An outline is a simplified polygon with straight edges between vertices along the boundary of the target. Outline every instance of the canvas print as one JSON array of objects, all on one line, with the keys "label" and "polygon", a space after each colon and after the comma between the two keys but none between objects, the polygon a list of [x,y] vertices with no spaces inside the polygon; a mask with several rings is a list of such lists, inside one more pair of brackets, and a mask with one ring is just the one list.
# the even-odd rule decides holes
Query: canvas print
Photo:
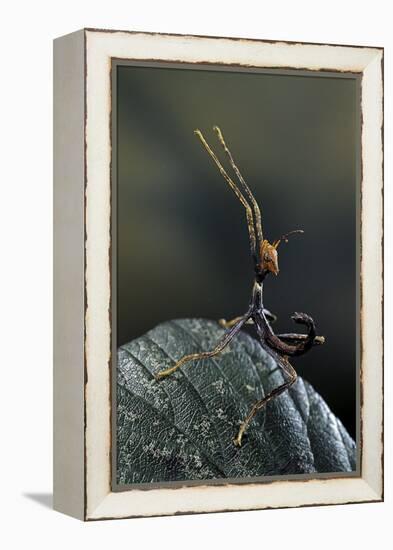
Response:
[{"label": "canvas print", "polygon": [[284,478],[356,475],[359,465],[359,255],[360,96],[358,75],[321,72],[258,70],[233,67],[150,64],[115,61],[112,67],[112,302],[113,489],[120,490],[142,485],[265,481]]}]

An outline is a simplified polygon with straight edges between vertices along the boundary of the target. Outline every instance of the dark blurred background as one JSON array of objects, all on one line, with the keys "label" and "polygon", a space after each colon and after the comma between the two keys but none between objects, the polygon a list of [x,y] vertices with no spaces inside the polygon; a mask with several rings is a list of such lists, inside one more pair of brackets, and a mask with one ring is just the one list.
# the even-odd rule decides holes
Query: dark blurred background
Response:
[{"label": "dark blurred background", "polygon": [[294,238],[279,247],[280,275],[266,279],[264,304],[279,317],[274,329],[288,333],[296,328],[289,316],[295,311],[305,311],[314,317],[320,333],[326,336],[325,345],[294,361],[299,374],[312,383],[355,438],[356,433],[357,237],[357,192],[359,124],[357,79],[317,74],[301,76],[208,70],[130,66],[119,66],[117,76],[117,178],[118,188],[117,233],[117,340],[120,345],[141,335],[162,321],[184,317],[229,318],[245,313],[249,302],[253,276],[244,210],[193,133],[199,127],[215,151],[224,159],[211,126],[220,125],[237,163],[259,202],[262,211],[264,235],[271,241],[291,229],[304,228],[305,234]]}]

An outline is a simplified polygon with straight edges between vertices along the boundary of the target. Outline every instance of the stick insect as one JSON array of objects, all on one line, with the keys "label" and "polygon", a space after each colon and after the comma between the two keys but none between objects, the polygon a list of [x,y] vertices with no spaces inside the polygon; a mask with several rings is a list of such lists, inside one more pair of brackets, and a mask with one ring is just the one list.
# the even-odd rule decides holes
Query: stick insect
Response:
[{"label": "stick insect", "polygon": [[220,173],[245,209],[252,258],[254,266],[255,275],[251,298],[248,309],[245,314],[228,321],[222,318],[219,322],[227,330],[222,338],[212,350],[189,354],[184,356],[171,367],[156,373],[157,380],[167,377],[189,362],[213,357],[221,353],[242,328],[246,324],[254,324],[262,348],[274,359],[283,372],[285,380],[283,384],[275,388],[262,399],[255,402],[248,414],[241,424],[237,434],[233,441],[236,446],[240,447],[244,433],[257,413],[269,402],[277,397],[293,385],[297,378],[297,373],[289,361],[289,357],[299,356],[307,352],[315,345],[320,345],[324,343],[324,337],[317,336],[315,323],[308,314],[295,312],[291,317],[294,322],[305,326],[308,334],[275,334],[271,326],[275,318],[263,305],[263,286],[265,278],[270,274],[278,275],[279,271],[277,250],[281,242],[288,242],[288,237],[295,234],[301,234],[304,230],[295,230],[283,235],[271,243],[263,235],[260,207],[236,164],[219,127],[213,126],[219,141],[240,184],[239,187],[228,174],[198,128],[194,132],[216,165]]}]

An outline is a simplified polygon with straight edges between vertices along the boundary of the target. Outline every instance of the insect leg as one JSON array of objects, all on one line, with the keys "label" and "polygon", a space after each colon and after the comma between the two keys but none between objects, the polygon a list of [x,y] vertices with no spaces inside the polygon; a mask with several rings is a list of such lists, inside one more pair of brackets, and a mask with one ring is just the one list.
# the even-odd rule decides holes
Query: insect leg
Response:
[{"label": "insect leg", "polygon": [[257,264],[257,244],[254,223],[253,212],[248,202],[240,190],[230,176],[229,176],[216,155],[211,148],[205,139],[202,133],[198,128],[194,132],[199,139],[206,150],[215,163],[222,176],[235,194],[246,210],[246,217],[248,228],[250,243],[251,253],[255,264]]},{"label": "insect leg", "polygon": [[258,204],[248,185],[247,184],[233,158],[232,154],[227,145],[220,129],[218,126],[214,126],[214,131],[216,132],[220,142],[236,175],[244,189],[251,203],[255,220],[256,235],[260,246],[263,241],[263,236],[261,216],[260,209]]},{"label": "insect leg", "polygon": [[[241,320],[243,316],[239,316],[232,319],[227,321],[227,320],[223,318],[218,321],[220,325],[224,328],[230,328],[236,324],[237,322]],[[263,308],[263,312],[266,317],[270,322],[274,322],[277,320],[277,316],[272,313],[267,309]],[[253,324],[253,321],[251,317],[246,323],[247,324]]]},{"label": "insect leg", "polygon": [[158,372],[155,376],[156,380],[159,380],[172,374],[186,363],[192,361],[201,359],[210,358],[220,353],[230,342],[241,329],[243,325],[247,322],[251,315],[251,310],[242,317],[236,323],[229,331],[225,333],[223,337],[217,344],[213,350],[197,353],[195,353],[183,356],[180,360],[176,362],[174,366]]},{"label": "insect leg", "polygon": [[[220,325],[222,327],[227,329],[230,328],[236,324],[242,319],[243,319],[243,316],[239,316],[232,319],[227,321],[227,320],[223,318],[218,320],[218,322]],[[245,324],[251,324],[254,322],[253,321],[250,317],[246,322]]]},{"label": "insect leg", "polygon": [[268,402],[277,397],[289,388],[297,379],[297,374],[296,372],[286,357],[276,357],[277,363],[288,377],[287,381],[273,390],[262,399],[256,402],[252,407],[246,418],[242,423],[235,439],[234,440],[234,444],[239,447],[241,446],[243,434],[256,414],[264,407],[265,407]]},{"label": "insect leg", "polygon": [[264,308],[263,311],[263,313],[267,319],[271,322],[275,322],[277,320],[277,316],[268,310],[269,309]]}]

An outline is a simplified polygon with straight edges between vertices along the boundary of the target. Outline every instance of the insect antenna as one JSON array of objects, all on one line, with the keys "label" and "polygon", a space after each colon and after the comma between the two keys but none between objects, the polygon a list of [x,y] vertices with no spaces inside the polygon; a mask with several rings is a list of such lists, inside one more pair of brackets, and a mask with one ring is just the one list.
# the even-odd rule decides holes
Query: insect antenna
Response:
[{"label": "insect antenna", "polygon": [[281,241],[288,242],[288,237],[294,234],[303,234],[304,232],[305,231],[300,229],[298,230],[294,230],[287,233],[283,235],[278,239],[275,240],[272,244],[273,247],[277,249]]}]

